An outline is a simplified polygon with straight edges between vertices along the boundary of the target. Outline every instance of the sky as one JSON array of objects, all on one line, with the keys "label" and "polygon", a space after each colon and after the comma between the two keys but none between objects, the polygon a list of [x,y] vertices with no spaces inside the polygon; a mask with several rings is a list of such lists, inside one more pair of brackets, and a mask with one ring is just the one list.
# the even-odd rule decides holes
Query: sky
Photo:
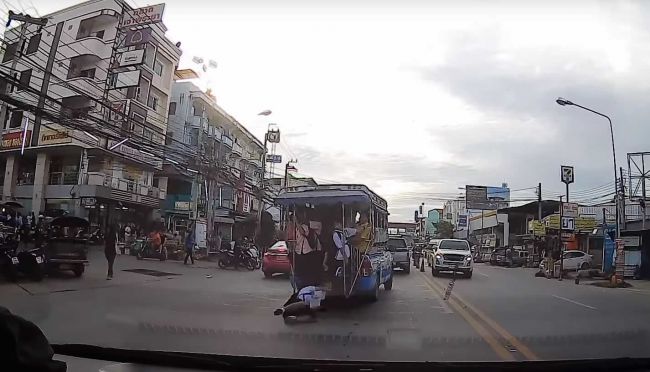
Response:
[{"label": "sky", "polygon": [[[269,123],[277,123],[283,137],[276,150],[284,159],[297,158],[298,175],[311,176],[321,183],[364,183],[388,200],[391,221],[410,221],[420,202],[428,209],[442,206],[444,199],[456,198],[465,184],[500,186],[504,181],[512,188],[512,200],[526,201],[536,198],[533,189],[541,181],[544,198],[557,198],[565,189],[560,180],[560,165],[574,165],[576,181],[571,186],[576,201],[593,202],[613,191],[613,166],[609,128],[606,119],[576,108],[556,105],[558,95],[611,116],[613,121],[618,165],[627,169],[627,152],[650,151],[647,126],[650,61],[650,3],[637,1],[478,1],[212,0],[168,0],[163,18],[170,39],[182,42],[183,56],[180,67],[201,69],[191,61],[194,56],[216,61],[219,67],[202,76],[201,84],[212,88],[220,105],[262,139]],[[30,11],[34,8],[42,15],[77,2],[67,0],[11,0],[3,4]],[[132,7],[159,3],[140,0],[127,0]],[[268,117],[256,115],[267,108],[274,112]],[[284,166],[279,164],[273,172],[282,174]]]}]

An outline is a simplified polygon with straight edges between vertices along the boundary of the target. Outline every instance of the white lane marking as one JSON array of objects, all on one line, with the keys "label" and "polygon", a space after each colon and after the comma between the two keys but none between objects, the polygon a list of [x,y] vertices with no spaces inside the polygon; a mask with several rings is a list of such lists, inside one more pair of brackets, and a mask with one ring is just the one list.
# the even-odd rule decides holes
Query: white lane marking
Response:
[{"label": "white lane marking", "polygon": [[597,310],[595,307],[581,303],[577,301],[572,300],[561,296],[555,295],[553,295],[553,297],[569,302],[574,304],[588,308],[593,310]]}]

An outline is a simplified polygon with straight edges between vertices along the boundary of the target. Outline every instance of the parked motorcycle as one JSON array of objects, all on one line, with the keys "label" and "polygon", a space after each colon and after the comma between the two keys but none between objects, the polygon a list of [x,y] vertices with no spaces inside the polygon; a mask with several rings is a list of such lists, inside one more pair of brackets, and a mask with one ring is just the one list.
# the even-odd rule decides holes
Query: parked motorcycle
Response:
[{"label": "parked motorcycle", "polygon": [[135,250],[136,259],[141,260],[145,258],[151,258],[158,259],[161,261],[165,261],[167,258],[167,250],[163,247],[159,250],[154,249],[151,244],[148,238],[145,242],[140,240],[136,241],[131,249]]},{"label": "parked motorcycle", "polygon": [[[5,277],[14,282],[20,272],[34,280],[38,281],[42,280],[45,274],[45,257],[42,248],[38,246],[28,249],[21,249],[20,244],[20,238],[18,230],[15,226],[10,226],[0,225],[0,267]],[[12,201],[0,204],[0,207],[3,213],[7,213],[12,216],[14,221],[18,218],[18,210],[23,208],[22,204]]]},{"label": "parked motorcycle", "polygon": [[[235,255],[233,250],[224,249],[220,249],[219,252],[218,266],[223,269],[230,267],[235,267]],[[239,266],[245,267],[249,270],[255,270],[257,266],[256,262],[251,256],[250,249],[246,249],[241,252],[238,260],[239,262]]]},{"label": "parked motorcycle", "polygon": [[251,261],[251,265],[256,269],[260,269],[262,264],[262,261],[259,256],[259,251],[255,245],[251,245],[247,250],[246,248],[243,252],[246,257],[246,260],[250,260]]}]

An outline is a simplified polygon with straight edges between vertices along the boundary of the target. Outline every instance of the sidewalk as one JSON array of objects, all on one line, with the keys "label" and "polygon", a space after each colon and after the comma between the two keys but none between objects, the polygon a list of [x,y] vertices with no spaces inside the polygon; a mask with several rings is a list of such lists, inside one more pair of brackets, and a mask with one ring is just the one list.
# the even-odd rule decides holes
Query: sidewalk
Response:
[{"label": "sidewalk", "polygon": [[[0,280],[0,295],[21,292],[26,295],[39,295],[57,292],[79,291],[93,289],[142,284],[172,279],[202,277],[214,274],[219,269],[216,263],[196,260],[194,265],[184,265],[182,261],[162,261],[150,259],[139,260],[134,256],[118,254],[114,266],[115,277],[111,280],[106,280],[107,270],[107,261],[104,256],[103,248],[99,246],[90,246],[88,254],[89,261],[81,278],[76,278],[69,272],[56,273],[46,277],[41,282],[35,282],[25,278],[20,278],[16,284]],[[138,270],[142,272],[123,271],[125,270]]]}]

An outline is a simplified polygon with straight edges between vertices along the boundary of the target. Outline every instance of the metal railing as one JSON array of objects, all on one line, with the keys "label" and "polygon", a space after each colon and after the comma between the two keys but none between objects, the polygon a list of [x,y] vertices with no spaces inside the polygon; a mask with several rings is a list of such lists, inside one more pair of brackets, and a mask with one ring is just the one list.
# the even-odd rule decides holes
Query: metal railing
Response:
[{"label": "metal railing", "polygon": [[96,185],[129,192],[145,196],[149,196],[161,199],[166,199],[166,190],[151,186],[140,184],[135,181],[127,179],[112,176],[97,172],[88,172],[84,178],[84,184],[91,185]]}]

